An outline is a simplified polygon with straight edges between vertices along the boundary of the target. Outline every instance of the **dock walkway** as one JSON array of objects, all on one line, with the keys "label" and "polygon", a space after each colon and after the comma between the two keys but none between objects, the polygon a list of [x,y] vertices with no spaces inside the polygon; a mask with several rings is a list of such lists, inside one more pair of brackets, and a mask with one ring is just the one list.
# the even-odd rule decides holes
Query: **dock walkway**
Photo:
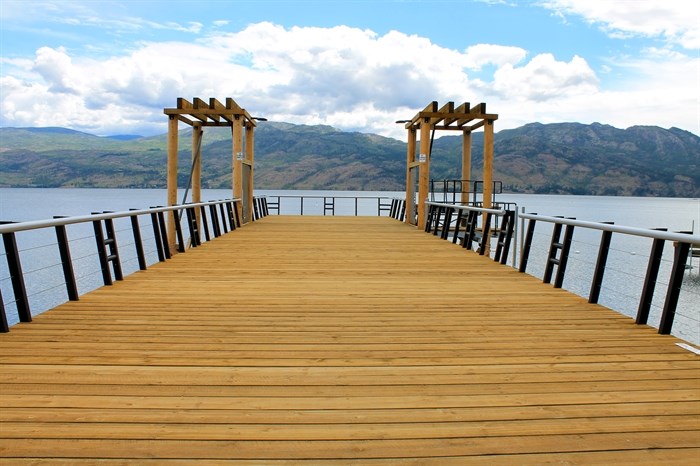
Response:
[{"label": "dock walkway", "polygon": [[388,217],[272,217],[250,224],[201,247],[46,312],[0,336],[0,464],[85,464],[112,458],[106,464],[161,464],[168,458],[175,464],[396,464],[591,464],[700,464],[700,357],[676,345],[680,340],[634,324],[633,320],[417,230]]}]

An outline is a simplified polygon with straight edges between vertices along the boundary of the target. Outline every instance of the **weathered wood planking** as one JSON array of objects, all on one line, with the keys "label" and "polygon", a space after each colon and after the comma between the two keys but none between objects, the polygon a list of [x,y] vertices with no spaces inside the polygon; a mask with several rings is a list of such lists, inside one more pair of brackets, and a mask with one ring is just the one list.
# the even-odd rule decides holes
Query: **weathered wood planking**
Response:
[{"label": "weathered wood planking", "polygon": [[698,464],[700,460],[700,358],[676,346],[677,339],[634,324],[630,319],[390,219],[342,217],[267,217],[192,251],[54,309],[0,337],[0,454],[3,464],[87,464],[106,459],[106,464],[159,464],[164,460],[206,464],[393,464],[404,461],[413,464]]}]

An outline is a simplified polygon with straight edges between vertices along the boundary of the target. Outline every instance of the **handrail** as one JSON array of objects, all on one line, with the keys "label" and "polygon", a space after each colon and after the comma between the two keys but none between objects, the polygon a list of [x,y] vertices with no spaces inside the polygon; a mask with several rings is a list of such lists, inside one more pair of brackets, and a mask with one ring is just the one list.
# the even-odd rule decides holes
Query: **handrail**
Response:
[{"label": "handrail", "polygon": [[[385,196],[339,195],[306,195],[302,194],[296,195],[267,195],[270,199],[268,202],[268,209],[276,212],[277,215],[281,215],[281,199],[296,199],[299,201],[298,206],[298,212],[294,215],[305,215],[305,200],[310,199],[324,201],[320,207],[321,211],[317,214],[336,216],[336,200],[354,200],[354,206],[341,203],[342,207],[349,208],[354,212],[354,216],[358,216],[360,211],[358,203],[358,200],[377,200],[376,211],[378,216],[382,216],[382,212],[387,212],[391,217],[394,212],[396,204],[399,201],[405,204],[405,200],[400,200],[393,196],[389,195]],[[399,214],[394,218],[399,218]]]},{"label": "handrail", "polygon": [[[170,243],[175,238],[168,238],[164,213],[172,210],[175,221],[174,226],[179,252],[184,253],[187,249],[180,221],[184,220],[189,231],[190,246],[194,248],[202,244],[202,232],[207,242],[212,239],[207,216],[209,212],[213,237],[217,238],[242,226],[239,211],[240,198],[212,201],[116,212],[104,212],[87,215],[21,222],[0,222],[0,233],[4,247],[19,322],[32,322],[32,316],[15,233],[35,230],[55,228],[56,245],[59,250],[68,299],[72,301],[79,299],[66,225],[89,223],[93,225],[99,263],[104,285],[112,285],[114,280],[123,280],[122,266],[113,219],[130,217],[133,239],[140,270],[146,270],[147,264],[138,218],[143,215],[150,215],[153,232],[153,238],[159,263],[171,258]],[[268,215],[266,199],[253,198],[255,209],[253,221]],[[0,289],[0,333],[9,332],[9,327]],[[200,232],[200,219],[203,227]]]},{"label": "handrail", "polygon": [[184,204],[165,207],[155,207],[147,209],[143,209],[78,216],[66,217],[51,219],[0,224],[0,234],[31,230],[59,226],[105,220],[118,218],[131,217],[135,215],[142,215],[163,212],[180,210],[188,208],[216,205],[241,201],[235,197],[234,199],[221,200],[205,202]]},{"label": "handrail", "polygon": [[700,235],[695,235],[688,233],[669,232],[660,230],[624,226],[605,223],[586,221],[565,218],[540,215],[532,213],[520,213],[519,217],[523,219],[534,220],[552,223],[557,223],[565,225],[578,226],[586,228],[625,234],[663,240],[674,241],[693,244],[700,245]]},{"label": "handrail", "polygon": [[[533,213],[521,213],[520,218],[529,220],[527,231],[520,258],[519,272],[526,272],[536,223],[540,221],[554,224],[551,241],[543,278],[543,283],[550,283],[557,268],[554,284],[555,289],[562,287],[575,227],[579,227],[602,231],[597,258],[588,299],[589,303],[597,303],[600,294],[613,232],[653,239],[643,287],[641,293],[635,323],[640,324],[647,324],[657,282],[665,241],[674,241],[673,262],[658,330],[659,334],[669,334],[672,328],[683,280],[683,275],[691,245],[700,244],[700,236],[691,233],[673,232],[615,225],[611,223],[602,223],[578,220],[570,218],[546,216]],[[567,226],[562,240],[562,226]]]},{"label": "handrail", "polygon": [[426,201],[426,205],[430,206],[431,205],[439,207],[456,209],[483,213],[487,213],[497,215],[505,215],[507,211],[504,209],[493,209],[477,207],[468,205],[456,204],[451,204],[441,203],[430,201]]}]

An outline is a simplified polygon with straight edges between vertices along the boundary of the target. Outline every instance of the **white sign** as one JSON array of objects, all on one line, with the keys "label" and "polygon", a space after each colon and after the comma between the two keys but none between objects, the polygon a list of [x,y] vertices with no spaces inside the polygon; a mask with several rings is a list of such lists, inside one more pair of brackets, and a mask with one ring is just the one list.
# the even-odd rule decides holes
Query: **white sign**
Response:
[{"label": "white sign", "polygon": [[423,153],[422,152],[419,156],[419,162],[421,163],[425,163],[427,160],[427,155]]},{"label": "white sign", "polygon": [[237,152],[236,157],[236,159],[240,161],[244,160],[244,156],[243,152]]}]

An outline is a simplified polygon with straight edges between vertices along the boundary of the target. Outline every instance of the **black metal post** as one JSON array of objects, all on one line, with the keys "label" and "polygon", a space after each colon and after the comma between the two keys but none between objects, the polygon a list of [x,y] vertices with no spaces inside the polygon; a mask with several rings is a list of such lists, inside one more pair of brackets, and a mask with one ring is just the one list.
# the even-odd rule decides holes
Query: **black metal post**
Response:
[{"label": "black metal post", "polygon": [[[588,302],[593,304],[598,303],[599,299],[609,251],[612,235],[612,231],[603,231],[602,233],[598,256],[594,273]],[[604,222],[608,224],[613,224],[613,222]]]},{"label": "black metal post", "polygon": [[485,216],[482,227],[482,236],[480,245],[479,250],[479,255],[485,255],[487,247],[488,247],[490,230],[490,226],[492,214],[488,213],[484,213]]},{"label": "black metal post", "polygon": [[[102,222],[99,220],[92,221],[93,225],[99,261],[104,285],[109,286],[113,283],[106,252],[105,238],[102,226]],[[93,212],[93,215],[98,213]]]},{"label": "black metal post", "polygon": [[499,234],[498,244],[494,259],[496,261],[502,264],[506,264],[507,259],[514,229],[515,219],[515,211],[510,210],[505,213],[503,221],[501,224],[501,230]]},{"label": "black metal post", "polygon": [[159,222],[157,213],[153,212],[150,215],[151,219],[155,242],[158,258],[160,262],[164,262],[166,260],[165,256],[163,243],[161,234],[159,226]]},{"label": "black metal post", "polygon": [[658,333],[663,334],[670,334],[672,328],[676,310],[684,276],[684,273],[690,247],[690,243],[683,243],[679,242],[674,244],[675,249],[674,254],[674,260],[661,318]]},{"label": "black metal post", "polygon": [[196,247],[200,244],[199,241],[199,234],[196,222],[195,212],[193,207],[187,207],[185,209],[187,220],[188,229],[190,234],[190,239],[191,247]]},{"label": "black metal post", "polygon": [[[107,237],[105,242],[109,250],[108,261],[112,262],[115,278],[115,279],[120,281],[123,280],[123,276],[119,254],[118,249],[116,233],[113,222],[113,219],[109,218],[104,220]],[[105,213],[113,213],[111,212],[102,212]]]},{"label": "black metal post", "polygon": [[206,207],[202,205],[201,207],[200,205],[200,213],[202,221],[202,225],[204,230],[205,239],[207,242],[211,240],[207,216],[206,211]]},{"label": "black metal post", "polygon": [[[519,273],[525,273],[526,271],[528,261],[535,229],[536,222],[533,218],[528,221],[528,226],[525,239],[524,240],[521,257],[519,268]],[[533,215],[537,215],[535,212]]]},{"label": "black metal post", "polygon": [[181,226],[180,219],[181,215],[180,211],[176,209],[172,211],[174,219],[176,234],[178,245],[178,251],[183,254],[186,250],[184,241],[184,237]]},{"label": "black metal post", "polygon": [[[136,252],[140,270],[146,270],[147,266],[139,224],[137,215],[132,215],[130,219]],[[132,210],[138,210],[136,209],[129,209]]]},{"label": "black metal post", "polygon": [[441,206],[436,206],[436,211],[434,215],[434,224],[432,234],[435,236],[437,236],[439,229],[439,225],[443,212],[443,207]]},{"label": "black metal post", "polygon": [[209,207],[211,219],[212,227],[214,238],[218,238],[221,234],[217,210],[216,204],[210,204]]},{"label": "black metal post", "polygon": [[9,327],[7,319],[1,289],[0,292],[0,333],[5,333],[9,332]]},{"label": "black metal post", "polygon": [[[661,239],[654,239],[647,268],[647,271],[641,295],[636,319],[636,323],[642,325],[647,324],[656,284],[662,258],[665,241]],[[666,229],[661,229],[661,231],[666,231]]]},{"label": "black metal post", "polygon": [[554,284],[554,288],[560,288],[562,287],[569,256],[574,230],[574,225],[567,225],[565,230],[564,237],[561,254],[559,259],[559,263],[555,280]]},{"label": "black metal post", "polygon": [[222,234],[225,234],[229,232],[230,218],[227,222],[227,213],[229,213],[227,207],[228,206],[224,204],[226,203],[221,203],[220,205],[219,203],[219,208],[221,219]]},{"label": "black metal post", "polygon": [[242,206],[242,201],[234,201],[230,203],[229,204],[233,211],[233,217],[232,221],[234,226],[233,225],[232,229],[240,228],[242,225],[238,207],[236,204],[238,204]]},{"label": "black metal post", "polygon": [[[79,300],[79,296],[73,268],[66,228],[65,225],[57,225],[55,228],[57,238],[57,242],[62,265],[68,298],[71,301],[75,301]],[[56,216],[53,218],[62,218]]]},{"label": "black metal post", "polygon": [[[23,275],[15,233],[2,233],[8,267],[16,303],[17,311],[20,322],[31,322],[32,318]],[[14,222],[0,222],[0,224],[6,224]]]},{"label": "black metal post", "polygon": [[441,234],[441,239],[446,240],[449,235],[449,230],[450,228],[453,211],[454,209],[451,207],[447,207],[445,211],[443,226]]},{"label": "black metal post", "polygon": [[[164,212],[161,211],[157,213],[159,226],[163,248],[166,259],[171,259],[171,254],[168,235],[166,225]],[[175,215],[174,218],[178,218]]]},{"label": "black metal post", "polygon": [[463,215],[463,210],[461,209],[457,209],[457,215],[454,234],[453,235],[452,244],[456,244],[458,239],[460,226],[461,226]]},{"label": "black metal post", "polygon": [[559,264],[559,260],[557,257],[557,252],[562,249],[562,244],[560,241],[563,225],[560,223],[555,223],[553,229],[545,270],[543,279],[543,283],[551,283],[551,280],[553,273],[554,266]]}]

